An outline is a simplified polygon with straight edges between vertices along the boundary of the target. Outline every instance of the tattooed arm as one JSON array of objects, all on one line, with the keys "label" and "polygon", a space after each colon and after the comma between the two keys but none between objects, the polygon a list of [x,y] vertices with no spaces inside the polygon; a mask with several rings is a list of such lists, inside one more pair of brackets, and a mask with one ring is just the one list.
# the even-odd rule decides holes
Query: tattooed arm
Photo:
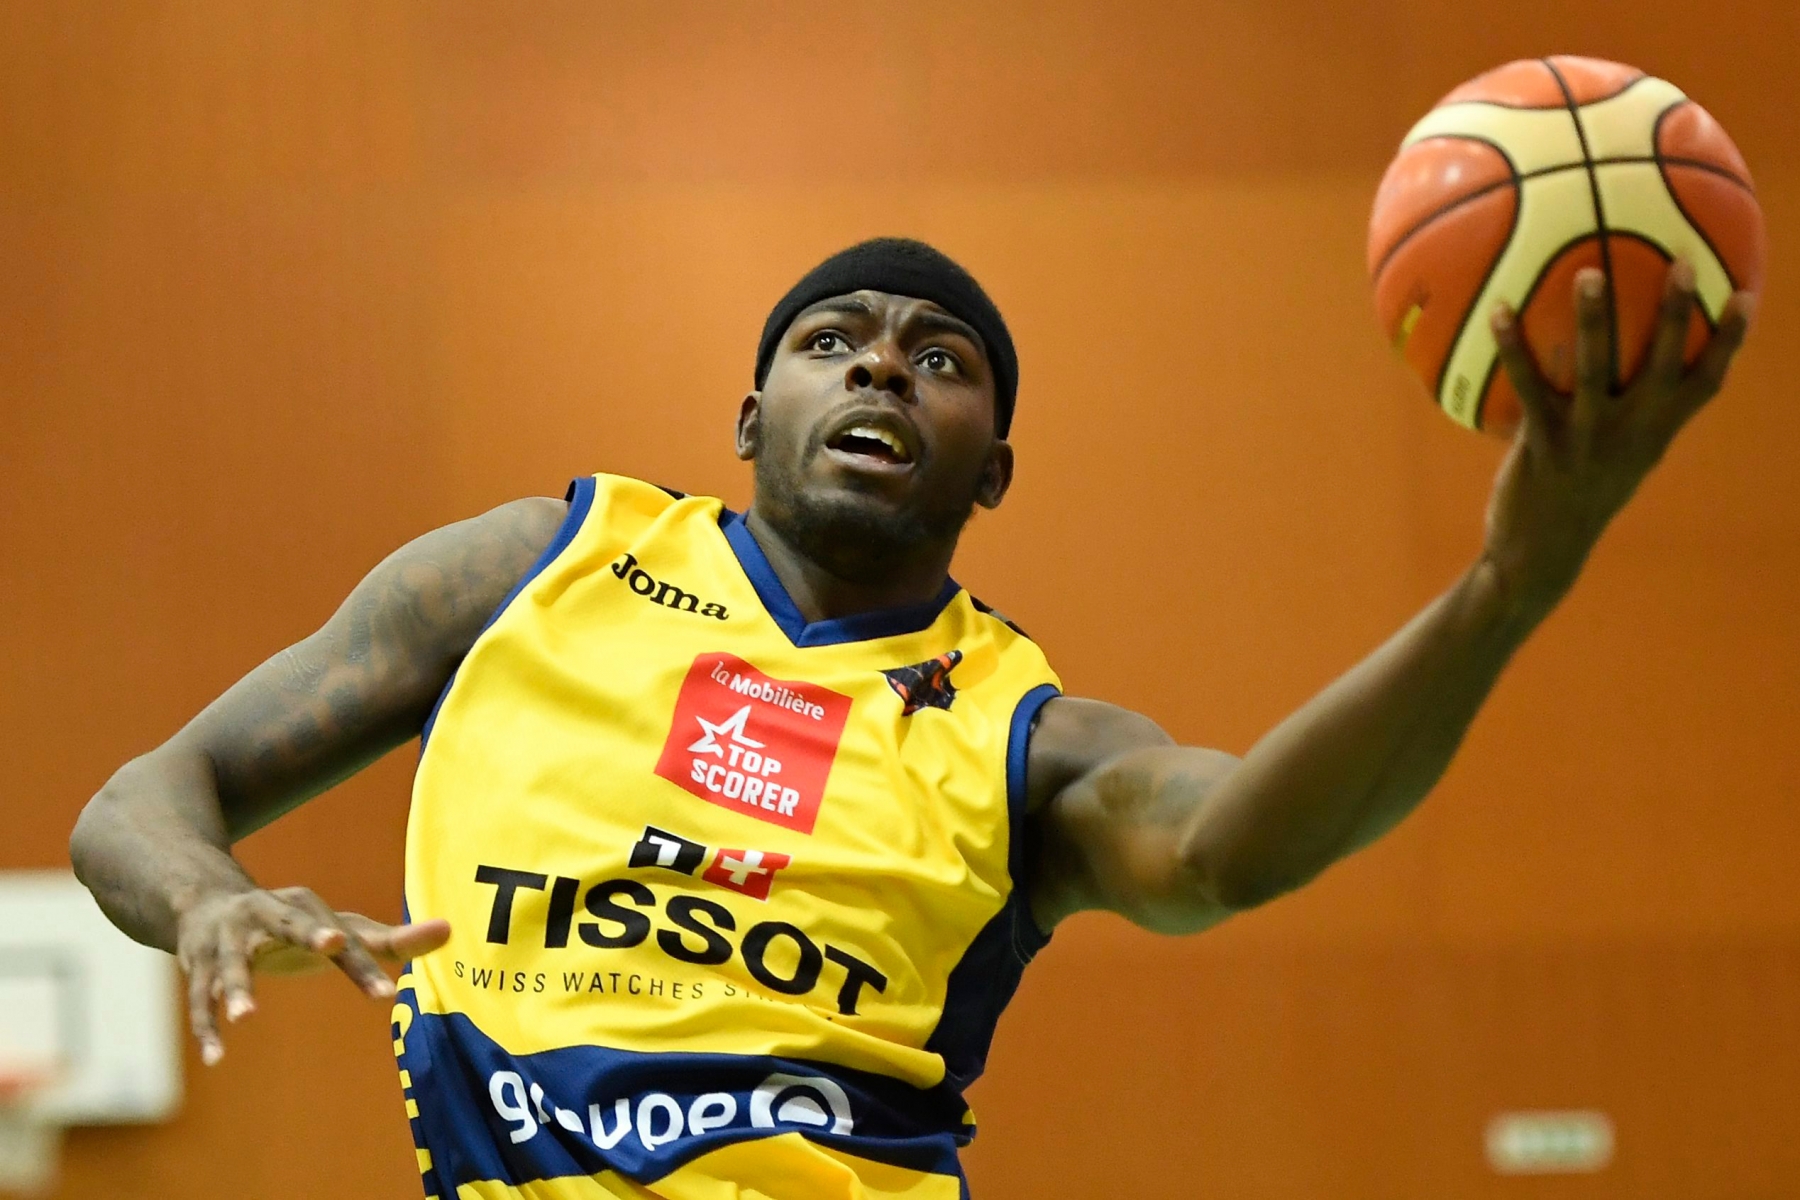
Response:
[{"label": "tattooed arm", "polygon": [[395,928],[332,910],[306,888],[262,891],[230,854],[230,844],[351,775],[420,733],[430,708],[485,621],[551,540],[567,508],[562,501],[534,497],[426,534],[389,556],[364,579],[320,630],[253,669],[164,744],[121,767],[84,809],[70,841],[75,870],[113,922],[141,943],[175,952],[188,975],[190,1019],[209,1064],[222,1054],[212,1007],[221,1001],[233,1021],[251,1009],[250,966],[297,966],[312,958],[330,958],[373,997],[393,994],[376,958],[403,959],[442,943],[449,931],[442,921]]}]

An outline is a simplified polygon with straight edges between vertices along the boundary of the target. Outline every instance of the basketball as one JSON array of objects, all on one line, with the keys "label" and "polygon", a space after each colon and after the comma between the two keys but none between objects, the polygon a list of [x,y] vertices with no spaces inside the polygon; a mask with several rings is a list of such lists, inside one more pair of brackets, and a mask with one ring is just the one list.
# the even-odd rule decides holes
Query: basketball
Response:
[{"label": "basketball", "polygon": [[1461,425],[1506,436],[1521,420],[1519,400],[1498,359],[1488,316],[1502,301],[1515,309],[1526,343],[1548,380],[1565,393],[1573,387],[1575,340],[1573,278],[1583,267],[1601,270],[1609,284],[1616,388],[1628,384],[1648,352],[1669,262],[1684,255],[1695,267],[1698,301],[1686,344],[1689,362],[1699,353],[1733,290],[1759,291],[1766,257],[1763,218],[1744,159],[1719,123],[1672,84],[1625,65],[1592,58],[1555,56],[1505,64],[1450,91],[1406,136],[1378,189],[1369,228],[1367,259],[1382,329],[1443,410]]}]

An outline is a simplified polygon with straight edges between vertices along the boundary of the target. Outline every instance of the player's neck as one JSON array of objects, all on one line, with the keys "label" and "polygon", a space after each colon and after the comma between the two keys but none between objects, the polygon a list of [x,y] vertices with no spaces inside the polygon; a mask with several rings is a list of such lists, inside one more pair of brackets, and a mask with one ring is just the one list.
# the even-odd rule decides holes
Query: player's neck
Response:
[{"label": "player's neck", "polygon": [[882,578],[875,582],[859,582],[843,579],[802,552],[752,506],[744,516],[747,527],[802,617],[809,623],[869,612],[931,602],[942,592],[955,545],[923,547],[913,556],[895,556],[885,564]]}]

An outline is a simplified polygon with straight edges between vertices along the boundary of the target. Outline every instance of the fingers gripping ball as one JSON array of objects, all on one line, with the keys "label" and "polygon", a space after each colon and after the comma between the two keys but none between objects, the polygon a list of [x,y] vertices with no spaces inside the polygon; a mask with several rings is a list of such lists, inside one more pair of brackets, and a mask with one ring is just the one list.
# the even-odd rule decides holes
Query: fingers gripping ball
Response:
[{"label": "fingers gripping ball", "polygon": [[1538,367],[1562,391],[1572,390],[1575,361],[1574,274],[1586,266],[1608,277],[1616,388],[1628,383],[1648,353],[1668,262],[1685,255],[1695,267],[1699,303],[1687,340],[1688,360],[1695,358],[1733,290],[1760,291],[1765,259],[1764,223],[1747,166],[1720,124],[1671,84],[1620,64],[1587,58],[1559,56],[1506,64],[1452,91],[1408,133],[1379,187],[1366,247],[1381,327],[1445,412],[1462,425],[1508,435],[1521,418],[1518,398],[1498,361],[1488,318],[1497,303],[1512,306]]}]

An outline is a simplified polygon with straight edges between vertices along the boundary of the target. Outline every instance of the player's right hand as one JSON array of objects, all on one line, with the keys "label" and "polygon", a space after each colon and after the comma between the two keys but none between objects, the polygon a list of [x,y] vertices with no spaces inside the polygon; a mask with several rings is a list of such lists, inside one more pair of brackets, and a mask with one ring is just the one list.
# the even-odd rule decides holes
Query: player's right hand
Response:
[{"label": "player's right hand", "polygon": [[1730,365],[1747,334],[1756,296],[1738,291],[1725,303],[1715,331],[1690,367],[1684,353],[1698,299],[1694,267],[1683,259],[1669,266],[1659,316],[1645,365],[1624,388],[1614,386],[1615,339],[1605,276],[1591,267],[1577,273],[1573,285],[1577,328],[1573,394],[1561,394],[1532,357],[1517,314],[1502,306],[1491,322],[1500,358],[1520,398],[1526,418],[1500,471],[1490,500],[1485,556],[1496,568],[1508,591],[1536,620],[1568,590],[1601,533],[1659,460],[1680,429],[1720,390]]},{"label": "player's right hand", "polygon": [[251,972],[299,973],[335,964],[371,999],[391,999],[396,991],[380,963],[402,962],[441,947],[451,934],[448,922],[441,919],[391,926],[356,913],[335,911],[307,887],[288,888],[212,894],[196,903],[181,916],[178,929],[177,958],[188,980],[188,1017],[207,1066],[216,1063],[224,1054],[216,1017],[219,1011],[234,1022],[254,1011]]}]

